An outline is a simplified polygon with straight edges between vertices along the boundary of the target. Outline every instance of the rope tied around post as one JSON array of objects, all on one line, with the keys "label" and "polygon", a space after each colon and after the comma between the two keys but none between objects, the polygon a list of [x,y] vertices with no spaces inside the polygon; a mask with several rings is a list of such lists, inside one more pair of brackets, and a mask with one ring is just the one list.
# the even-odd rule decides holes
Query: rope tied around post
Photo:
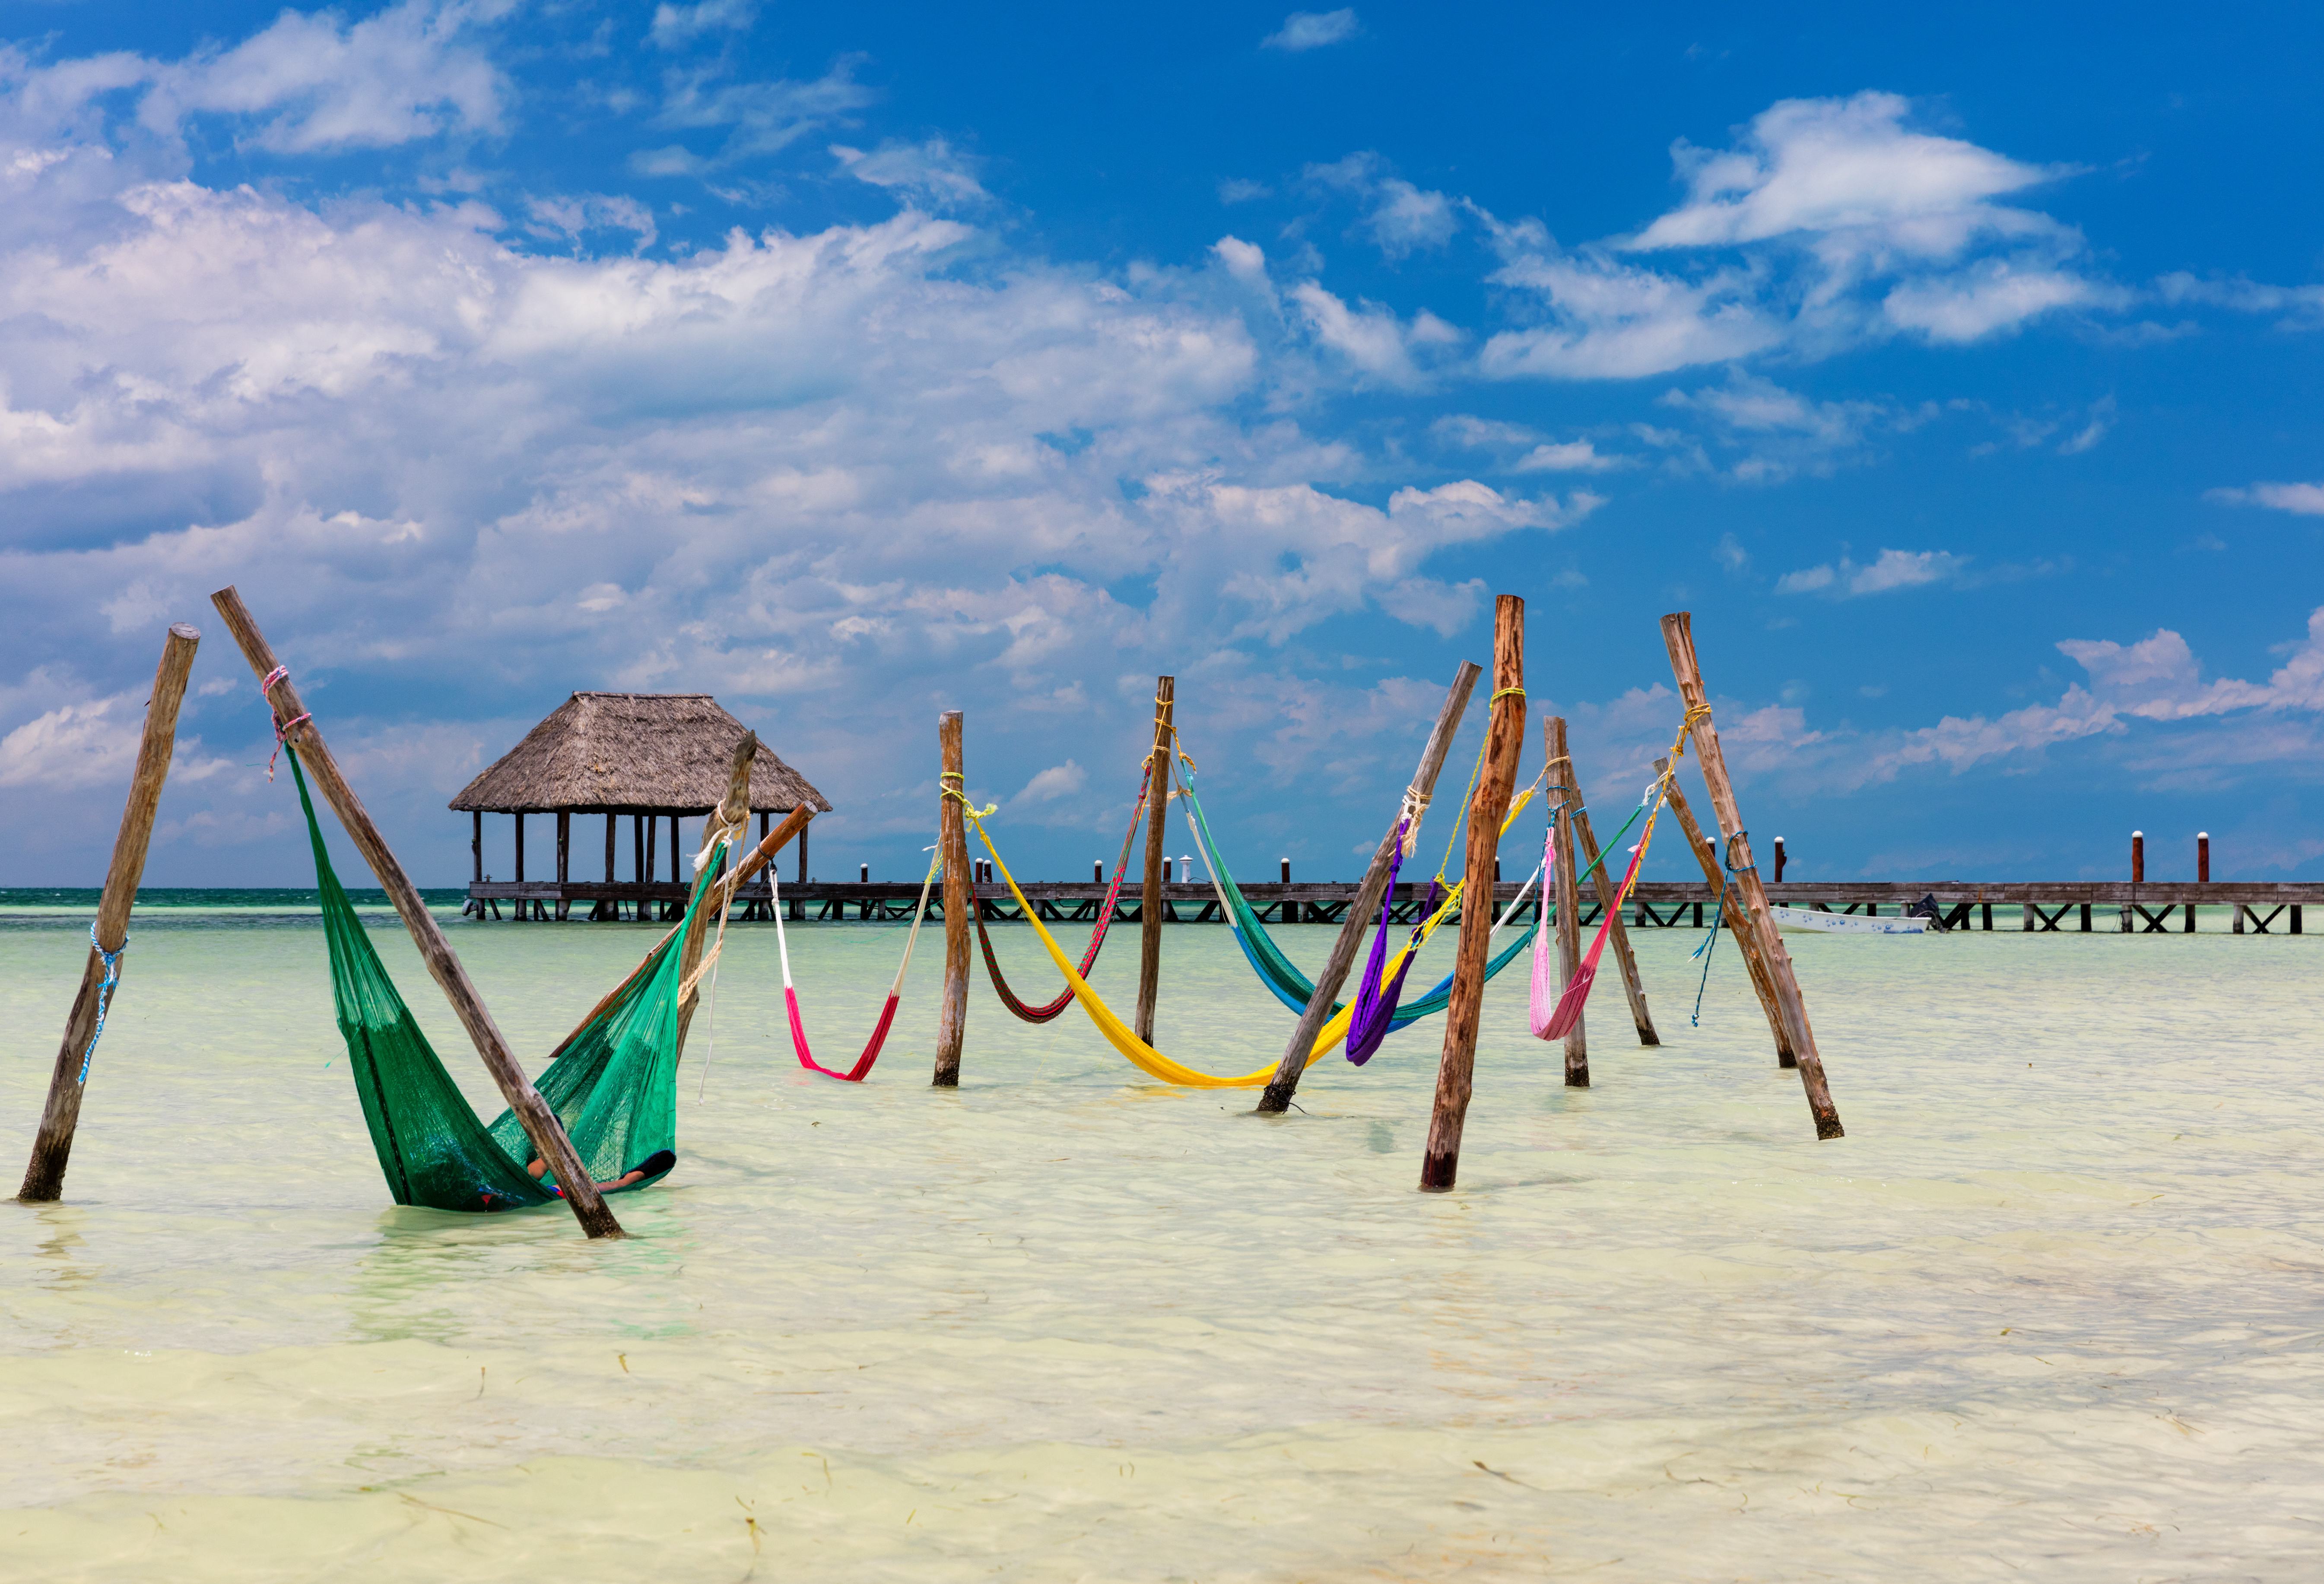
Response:
[{"label": "rope tied around post", "polygon": [[[267,764],[267,778],[270,784],[275,779],[278,760],[281,751],[287,744],[289,732],[311,719],[311,712],[301,714],[287,721],[276,720],[274,723],[275,747]],[[272,709],[271,689],[290,676],[287,666],[278,665],[262,679],[260,686],[262,695],[269,704],[271,716]]]},{"label": "rope tied around post", "polygon": [[96,1048],[104,1030],[111,994],[118,985],[120,961],[128,943],[125,933],[120,947],[109,952],[103,948],[94,921],[89,929],[90,944],[102,962],[105,975],[97,991],[95,1027],[83,1054],[78,1071],[78,1082],[86,1084]]},{"label": "rope tied around post", "polygon": [[997,802],[985,806],[981,811],[973,806],[962,789],[940,783],[954,780],[964,781],[964,772],[939,772],[940,797],[952,798],[961,803],[964,812],[975,817],[989,816],[998,811]]}]

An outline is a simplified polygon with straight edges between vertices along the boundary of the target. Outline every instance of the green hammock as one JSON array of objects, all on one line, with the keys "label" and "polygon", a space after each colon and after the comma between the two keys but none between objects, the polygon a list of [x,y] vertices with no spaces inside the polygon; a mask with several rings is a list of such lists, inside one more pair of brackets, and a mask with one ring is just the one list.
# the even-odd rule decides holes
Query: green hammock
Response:
[{"label": "green hammock", "polygon": [[[1194,789],[1182,779],[1181,789],[1190,813],[1191,822],[1219,893],[1226,904],[1230,926],[1255,973],[1281,1003],[1293,1011],[1303,1013],[1314,993],[1314,982],[1296,967],[1273,941],[1233,878],[1218,860],[1216,844]],[[1397,1029],[1448,1008],[1452,979],[1449,975],[1427,994],[1400,1006],[1392,1016],[1390,1027]],[[1510,946],[1489,958],[1484,978],[1495,977],[1531,944],[1531,935],[1522,932]],[[1334,1015],[1344,1008],[1344,1003],[1334,1003]]]},{"label": "green hammock", "polygon": [[[530,1175],[532,1145],[512,1110],[484,1125],[444,1067],[384,970],[330,864],[296,751],[287,749],[312,843],[338,1022],[363,1111],[383,1173],[396,1203],[450,1211],[494,1211],[546,1203],[555,1198],[553,1174]],[[540,1076],[536,1086],[561,1120],[579,1157],[596,1181],[613,1180],[659,1151],[675,1149],[680,930],[668,939],[620,996],[576,1035]],[[723,866],[723,845],[698,877],[687,911],[689,920]],[[632,1185],[641,1188],[659,1180],[659,1174]]]}]

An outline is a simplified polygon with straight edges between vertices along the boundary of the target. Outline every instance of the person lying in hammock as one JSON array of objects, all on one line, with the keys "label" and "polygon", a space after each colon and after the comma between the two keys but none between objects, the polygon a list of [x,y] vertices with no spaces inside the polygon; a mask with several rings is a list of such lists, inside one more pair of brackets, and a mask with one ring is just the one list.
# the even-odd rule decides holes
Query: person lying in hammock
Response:
[{"label": "person lying in hammock", "polygon": [[[677,1159],[673,1151],[661,1149],[613,1180],[596,1183],[601,1193],[626,1188],[646,1178],[663,1174],[674,1168]],[[547,1162],[535,1158],[527,1167],[529,1174],[538,1181],[547,1171]],[[551,1183],[550,1191],[561,1196],[562,1187]]]}]

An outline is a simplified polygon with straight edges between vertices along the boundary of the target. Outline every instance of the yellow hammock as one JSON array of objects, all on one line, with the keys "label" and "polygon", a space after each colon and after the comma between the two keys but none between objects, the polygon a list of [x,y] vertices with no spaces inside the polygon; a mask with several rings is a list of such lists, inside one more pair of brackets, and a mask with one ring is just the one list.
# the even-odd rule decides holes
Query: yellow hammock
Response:
[{"label": "yellow hammock", "polygon": [[[1001,861],[975,808],[962,798],[963,811],[991,855],[996,868],[1049,956],[1101,1034],[1128,1061],[1154,1078],[1182,1086],[1217,1089],[1260,1087],[1272,1078],[1278,1064],[1273,1063],[1240,1076],[1207,1074],[1174,1061],[1145,1042],[1098,997],[1045,926]],[[1353,1009],[1352,999],[1322,1029],[1304,1064],[1311,1066],[1344,1040]],[[1452,908],[1462,887],[1456,883],[1425,927],[1423,940]],[[1382,985],[1391,979],[1415,947],[1408,944],[1383,967]],[[1504,833],[1531,797],[1530,787],[1514,803],[1502,824]]]}]

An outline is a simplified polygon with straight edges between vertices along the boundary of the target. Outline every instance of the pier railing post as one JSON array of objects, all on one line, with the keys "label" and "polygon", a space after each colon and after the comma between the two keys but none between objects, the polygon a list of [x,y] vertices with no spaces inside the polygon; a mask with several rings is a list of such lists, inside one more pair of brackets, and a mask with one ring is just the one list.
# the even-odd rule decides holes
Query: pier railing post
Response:
[{"label": "pier railing post", "polygon": [[[1780,1068],[1795,1068],[1796,1061],[1757,935],[1745,913],[1741,898],[1732,887],[1723,885],[1720,862],[1714,847],[1706,840],[1675,777],[1667,785],[1666,802],[1696,856],[1714,898],[1723,895],[1722,921],[1732,935],[1768,1022]],[[1658,775],[1667,772],[1670,760],[1658,757],[1655,765]]]},{"label": "pier railing post", "polygon": [[147,855],[152,825],[174,750],[174,727],[200,635],[192,626],[176,623],[169,629],[150,696],[138,754],[97,912],[79,990],[71,1007],[19,1199],[39,1203],[59,1199],[73,1144],[97,1029],[118,990],[128,925]]},{"label": "pier railing post", "polygon": [[939,808],[939,842],[944,879],[945,963],[933,1085],[948,1089],[958,1085],[964,1044],[971,938],[975,904],[963,814],[965,795],[963,712],[948,711],[941,714],[939,727],[941,766]]},{"label": "pier railing post", "polygon": [[[1574,820],[1559,819],[1554,837],[1555,877],[1556,936],[1559,992],[1571,983],[1581,962],[1580,896]],[[1544,723],[1545,752],[1550,767],[1548,783],[1577,787],[1567,749],[1566,723],[1563,716],[1545,716]],[[1590,1087],[1590,1079],[1584,1018],[1579,1012],[1563,1037],[1564,1081],[1567,1087]]]},{"label": "pier railing post", "polygon": [[[1281,1114],[1288,1110],[1315,1041],[1330,1017],[1384,893],[1390,859],[1397,843],[1399,818],[1392,819],[1358,887],[1333,946],[1284,1054],[1255,1110],[1260,1114]],[[1434,723],[1407,791],[1407,799],[1425,813],[1476,683],[1482,672],[1473,662],[1462,661]],[[1296,920],[1298,903],[1286,898],[1279,916],[1287,923]],[[1290,884],[1289,859],[1281,860],[1282,883]]]},{"label": "pier railing post", "polygon": [[1448,1192],[1456,1184],[1462,1138],[1472,1090],[1475,1045],[1480,1015],[1484,974],[1495,916],[1490,888],[1501,824],[1514,789],[1527,712],[1524,690],[1523,600],[1505,594],[1496,600],[1493,694],[1489,702],[1484,762],[1467,811],[1465,867],[1456,960],[1438,1076],[1419,1185],[1424,1192]]},{"label": "pier railing post", "polygon": [[1164,675],[1157,678],[1153,742],[1149,755],[1147,841],[1141,900],[1139,981],[1133,1027],[1139,1040],[1153,1044],[1160,961],[1165,854],[1175,705],[1175,677]]},{"label": "pier railing post", "polygon": [[578,1223],[590,1238],[622,1237],[622,1229],[569,1141],[562,1123],[525,1074],[443,933],[339,768],[287,675],[234,587],[228,586],[211,596],[256,676],[273,682],[266,690],[277,732],[299,752],[314,784],[336,811],[410,932],[421,957],[477,1049],[484,1065],[528,1137],[537,1158],[547,1162]]},{"label": "pier railing post", "polygon": [[1692,636],[1689,612],[1665,614],[1660,623],[1683,701],[1693,720],[1691,734],[1720,831],[1728,844],[1728,861],[1747,916],[1759,944],[1820,1139],[1843,1137],[1793,966],[1768,907],[1764,886],[1749,852],[1748,836],[1724,761]]}]

